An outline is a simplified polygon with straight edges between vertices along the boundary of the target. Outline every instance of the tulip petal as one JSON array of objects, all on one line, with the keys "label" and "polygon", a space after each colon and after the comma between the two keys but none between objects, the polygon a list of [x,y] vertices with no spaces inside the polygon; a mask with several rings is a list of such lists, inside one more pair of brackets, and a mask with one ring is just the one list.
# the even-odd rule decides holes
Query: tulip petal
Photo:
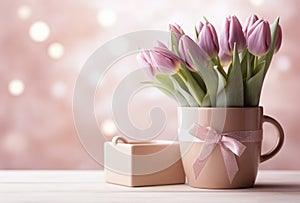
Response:
[{"label": "tulip petal", "polygon": [[275,53],[278,52],[279,48],[280,49],[282,42],[282,30],[280,25],[278,24],[277,34],[275,44]]},{"label": "tulip petal", "polygon": [[155,74],[154,70],[152,66],[145,57],[144,54],[144,52],[140,52],[137,56],[137,60],[139,64],[140,67],[145,68],[146,68],[147,72],[152,76],[156,75]]},{"label": "tulip petal", "polygon": [[178,48],[180,56],[184,59],[184,61],[193,69],[190,71],[194,71],[198,69],[195,67],[193,62],[189,53],[191,53],[195,56],[196,56],[199,61],[204,65],[202,66],[206,66],[209,58],[205,51],[200,48],[191,38],[186,35],[183,35],[180,40],[179,42],[179,46]]},{"label": "tulip petal", "polygon": [[250,15],[247,19],[243,27],[243,32],[245,37],[247,37],[248,31],[249,29],[258,19],[257,15],[253,14],[255,15]]},{"label": "tulip petal", "polygon": [[225,53],[229,55],[232,53],[232,50],[230,49],[228,39],[229,41],[229,32],[230,22],[228,17],[227,19],[226,17],[225,22],[220,35],[220,52]]},{"label": "tulip petal", "polygon": [[223,67],[227,66],[232,60],[232,56],[231,56],[227,54],[222,51],[219,53],[220,62]]},{"label": "tulip petal", "polygon": [[165,49],[169,50],[168,49],[168,48],[163,42],[159,41],[157,43],[157,47]]},{"label": "tulip petal", "polygon": [[211,58],[215,58],[217,55],[219,51],[219,46],[217,36],[217,34],[214,27],[210,23],[206,23],[208,24],[204,25],[200,33],[199,34],[199,45],[210,57]]},{"label": "tulip petal", "polygon": [[198,24],[197,24],[195,28],[196,30],[197,37],[199,37],[199,33],[200,33],[204,25],[200,20]]},{"label": "tulip petal", "polygon": [[229,41],[229,45],[231,51],[232,49],[233,51],[234,45],[235,42],[237,47],[238,52],[240,52],[245,48],[246,44],[245,36],[244,35],[242,29],[242,27],[239,21],[236,16],[232,16],[231,19],[231,21],[229,29],[229,33],[230,33],[228,41]]},{"label": "tulip petal", "polygon": [[270,50],[271,46],[271,36],[270,27],[268,22],[261,19],[260,19],[254,23],[250,28],[248,34],[248,48],[249,52],[257,56],[261,56],[264,55]]}]

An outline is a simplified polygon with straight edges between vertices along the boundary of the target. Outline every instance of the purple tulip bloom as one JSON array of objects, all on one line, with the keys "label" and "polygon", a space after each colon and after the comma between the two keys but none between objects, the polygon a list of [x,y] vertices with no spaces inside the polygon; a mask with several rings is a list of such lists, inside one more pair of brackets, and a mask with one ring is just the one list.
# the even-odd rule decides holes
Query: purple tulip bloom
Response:
[{"label": "purple tulip bloom", "polygon": [[184,35],[180,38],[179,43],[179,48],[178,46],[179,53],[182,58],[186,63],[191,71],[196,71],[197,69],[192,59],[191,54],[201,63],[205,66],[207,65],[209,57],[205,52],[205,51],[198,46],[191,38],[186,35]]},{"label": "purple tulip bloom", "polygon": [[242,27],[237,17],[235,16],[231,16],[227,17],[222,30],[220,37],[220,52],[231,56],[234,48],[234,43],[236,43],[236,45],[238,52],[240,52],[244,49],[246,45],[246,41],[245,37],[243,33]]},{"label": "purple tulip bloom", "polygon": [[207,22],[205,25],[199,26],[199,32],[198,39],[200,48],[202,48],[207,54],[210,58],[214,58],[218,55],[219,49],[219,45],[216,31],[213,25]]},{"label": "purple tulip bloom", "polygon": [[181,37],[184,33],[182,29],[178,24],[173,24],[175,25],[170,24],[169,27],[170,34],[171,33],[173,33],[175,37],[177,42],[178,42]]},{"label": "purple tulip bloom", "polygon": [[140,64],[141,67],[147,67],[152,76],[153,75],[157,74],[155,73],[172,74],[177,73],[180,67],[180,58],[167,49],[159,47],[157,47],[151,50],[146,50],[141,52],[137,55],[137,59]]},{"label": "purple tulip bloom", "polygon": [[142,52],[138,53],[137,58],[138,64],[139,62],[140,67],[144,68],[148,68],[147,69],[152,76],[155,75],[155,72],[153,67],[151,63],[151,59],[149,50],[144,50],[146,51],[140,51]]},{"label": "purple tulip bloom", "polygon": [[250,15],[247,19],[243,27],[243,31],[245,38],[247,38],[247,34],[249,29],[258,19],[258,17],[254,14],[252,15]]},{"label": "purple tulip bloom", "polygon": [[201,31],[204,25],[200,20],[199,22],[196,26],[197,37],[198,35],[199,37],[199,34]]},{"label": "purple tulip bloom", "polygon": [[248,48],[249,52],[257,56],[261,56],[264,55],[270,50],[271,46],[271,34],[270,27],[268,22],[262,19],[259,19],[249,28],[247,36],[248,40]]}]

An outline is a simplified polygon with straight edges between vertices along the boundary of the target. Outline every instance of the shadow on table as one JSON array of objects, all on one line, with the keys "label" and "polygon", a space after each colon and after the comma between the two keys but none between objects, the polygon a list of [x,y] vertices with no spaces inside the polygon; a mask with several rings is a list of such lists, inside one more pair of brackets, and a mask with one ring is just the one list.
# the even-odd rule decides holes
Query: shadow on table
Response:
[{"label": "shadow on table", "polygon": [[261,184],[257,184],[252,188],[247,189],[247,190],[255,192],[300,192],[300,183],[288,184],[283,184],[277,183],[279,184],[263,183],[259,183]]}]

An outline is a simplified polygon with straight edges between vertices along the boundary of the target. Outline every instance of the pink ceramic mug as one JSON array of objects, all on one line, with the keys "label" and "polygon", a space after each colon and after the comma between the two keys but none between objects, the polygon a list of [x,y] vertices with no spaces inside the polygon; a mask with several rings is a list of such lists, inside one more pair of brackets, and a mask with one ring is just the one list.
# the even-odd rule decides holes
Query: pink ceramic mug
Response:
[{"label": "pink ceramic mug", "polygon": [[[284,139],[284,133],[282,128],[276,120],[268,116],[263,115],[263,107],[243,108],[204,108],[178,107],[179,119],[179,137],[181,154],[185,173],[187,178],[188,184],[193,187],[222,189],[227,188],[239,188],[252,187],[255,181],[258,169],[259,163],[267,160],[274,156],[281,149]],[[271,151],[265,154],[261,155],[262,132],[262,125],[265,121],[274,125],[278,131],[278,142]]]}]

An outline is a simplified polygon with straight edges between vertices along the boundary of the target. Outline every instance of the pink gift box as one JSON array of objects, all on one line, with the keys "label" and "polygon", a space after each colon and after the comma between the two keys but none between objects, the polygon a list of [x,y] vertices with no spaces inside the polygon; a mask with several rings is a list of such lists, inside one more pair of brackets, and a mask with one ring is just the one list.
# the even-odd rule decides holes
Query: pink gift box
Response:
[{"label": "pink gift box", "polygon": [[180,156],[180,151],[178,142],[168,141],[131,142],[129,142],[122,137],[116,137],[110,142],[105,142],[104,147],[104,169],[106,182],[127,186],[143,186],[177,184],[185,184],[185,175]]}]

